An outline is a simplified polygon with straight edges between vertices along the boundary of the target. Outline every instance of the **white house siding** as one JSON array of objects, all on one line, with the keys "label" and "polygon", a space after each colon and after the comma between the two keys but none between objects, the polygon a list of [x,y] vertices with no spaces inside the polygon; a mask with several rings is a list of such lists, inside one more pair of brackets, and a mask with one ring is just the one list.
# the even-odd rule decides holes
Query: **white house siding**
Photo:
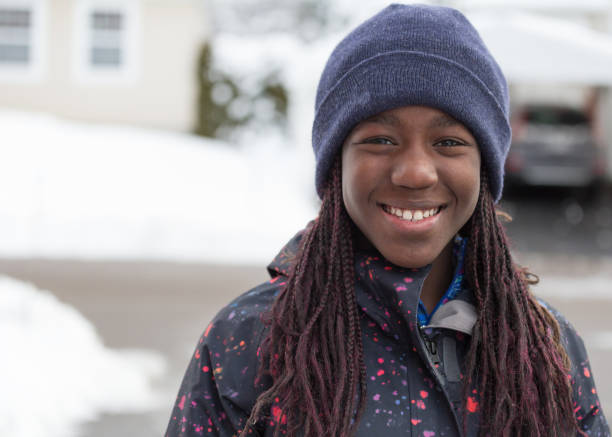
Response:
[{"label": "white house siding", "polygon": [[[37,0],[45,2],[45,31],[40,72],[33,78],[6,75],[3,77],[0,64],[0,107],[49,112],[63,117],[98,122],[122,123],[181,131],[191,130],[194,125],[197,93],[196,64],[198,53],[207,31],[204,0]],[[133,47],[126,55],[132,55],[130,67],[124,74],[98,77],[87,73],[80,61],[79,47],[83,45],[83,22],[78,13],[91,4],[119,5],[130,9],[128,26],[132,25],[134,30],[128,37]]]}]

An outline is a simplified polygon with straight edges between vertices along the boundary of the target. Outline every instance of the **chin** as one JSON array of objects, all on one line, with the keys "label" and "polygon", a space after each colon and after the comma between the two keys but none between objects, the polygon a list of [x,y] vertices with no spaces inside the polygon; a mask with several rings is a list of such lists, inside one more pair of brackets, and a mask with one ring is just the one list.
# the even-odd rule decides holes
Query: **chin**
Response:
[{"label": "chin", "polygon": [[389,261],[395,265],[405,268],[410,268],[417,269],[428,266],[433,263],[436,257],[434,256],[420,255],[422,256],[404,256],[396,254],[385,254],[385,252],[381,251],[381,254]]},{"label": "chin", "polygon": [[377,244],[374,245],[383,257],[395,265],[400,267],[417,269],[425,267],[432,264],[442,257],[449,254],[452,247],[452,239],[445,244],[440,242],[424,241],[415,241],[392,244]]}]

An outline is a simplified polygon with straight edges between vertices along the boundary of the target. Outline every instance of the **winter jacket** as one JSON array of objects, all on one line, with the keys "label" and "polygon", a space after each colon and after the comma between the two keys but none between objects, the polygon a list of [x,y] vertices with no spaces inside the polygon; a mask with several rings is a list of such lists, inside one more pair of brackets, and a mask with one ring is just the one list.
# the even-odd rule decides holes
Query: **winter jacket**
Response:
[{"label": "winter jacket", "polygon": [[[357,304],[362,313],[361,324],[367,381],[366,408],[359,425],[357,436],[402,436],[445,437],[464,436],[461,376],[472,330],[476,320],[476,313],[469,290],[463,290],[453,299],[440,306],[425,326],[420,326],[417,319],[420,290],[430,268],[407,269],[394,266],[380,256],[357,252],[355,259],[356,280],[355,287]],[[184,377],[168,426],[166,437],[199,436],[237,436],[244,426],[256,399],[271,384],[269,380],[255,382],[258,366],[258,350],[265,332],[261,317],[271,306],[276,296],[284,284],[300,238],[299,233],[281,252],[268,268],[272,278],[244,294],[222,309],[204,331]],[[563,342],[572,363],[571,374],[576,416],[582,429],[590,436],[610,436],[608,425],[601,409],[583,342],[565,318],[553,309],[548,307],[560,324]],[[479,422],[479,397],[475,389],[467,399],[467,436],[476,436]],[[284,418],[278,405],[272,405],[268,421],[258,430],[261,436],[272,436],[273,430]]]}]

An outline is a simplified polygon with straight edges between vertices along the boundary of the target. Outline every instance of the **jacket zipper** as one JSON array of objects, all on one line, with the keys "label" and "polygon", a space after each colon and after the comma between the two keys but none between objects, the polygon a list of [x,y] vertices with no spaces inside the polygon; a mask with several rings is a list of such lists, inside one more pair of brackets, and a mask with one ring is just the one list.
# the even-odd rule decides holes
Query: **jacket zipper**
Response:
[{"label": "jacket zipper", "polygon": [[434,366],[434,367],[439,368],[438,367],[440,363],[440,358],[438,353],[437,346],[436,342],[428,337],[424,332],[424,338],[425,344],[430,355],[430,357]]},{"label": "jacket zipper", "polygon": [[445,378],[441,371],[439,370],[440,358],[438,350],[437,343],[425,333],[425,327],[420,326],[418,336],[420,342],[421,348],[425,353],[426,358],[426,362],[433,376],[437,382],[446,399],[455,420],[458,435],[463,437],[463,429],[449,395],[445,387]]},{"label": "jacket zipper", "polygon": [[445,382],[445,378],[442,374],[439,369],[440,362],[441,362],[436,342],[428,336],[425,332],[425,327],[421,326],[419,329],[420,333],[419,337],[426,352],[427,361],[431,369],[433,374],[438,381],[441,388],[443,388]]}]

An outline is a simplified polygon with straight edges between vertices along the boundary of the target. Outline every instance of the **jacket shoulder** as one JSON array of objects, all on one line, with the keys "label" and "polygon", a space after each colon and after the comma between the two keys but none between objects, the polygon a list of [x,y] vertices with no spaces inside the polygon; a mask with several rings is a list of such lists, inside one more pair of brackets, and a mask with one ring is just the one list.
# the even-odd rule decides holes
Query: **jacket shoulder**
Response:
[{"label": "jacket shoulder", "polygon": [[219,311],[206,328],[200,339],[200,344],[206,344],[208,348],[220,354],[222,352],[230,353],[232,349],[228,348],[233,342],[237,342],[239,349],[257,345],[264,330],[263,316],[271,309],[273,302],[284,283],[285,277],[278,276],[253,288],[239,296]]},{"label": "jacket shoulder", "polygon": [[571,363],[570,378],[573,394],[574,409],[577,421],[581,429],[589,436],[609,437],[610,433],[607,421],[600,404],[587,351],[582,339],[572,324],[567,320],[563,314],[542,299],[538,299],[539,303],[552,314],[559,324],[562,343],[567,353]]},{"label": "jacket shoulder", "polygon": [[579,370],[578,368],[585,363],[588,364],[588,356],[582,339],[574,327],[562,313],[546,301],[538,297],[538,302],[554,317],[559,325],[562,342],[571,361],[572,367],[572,374]]},{"label": "jacket shoulder", "polygon": [[257,375],[259,367],[258,350],[264,335],[265,326],[261,318],[271,307],[286,278],[279,276],[246,292],[221,309],[205,329],[198,342],[182,382],[168,427],[167,437],[200,435],[204,429],[219,436],[235,436],[244,425],[258,396],[269,384],[268,380],[257,381]]}]

